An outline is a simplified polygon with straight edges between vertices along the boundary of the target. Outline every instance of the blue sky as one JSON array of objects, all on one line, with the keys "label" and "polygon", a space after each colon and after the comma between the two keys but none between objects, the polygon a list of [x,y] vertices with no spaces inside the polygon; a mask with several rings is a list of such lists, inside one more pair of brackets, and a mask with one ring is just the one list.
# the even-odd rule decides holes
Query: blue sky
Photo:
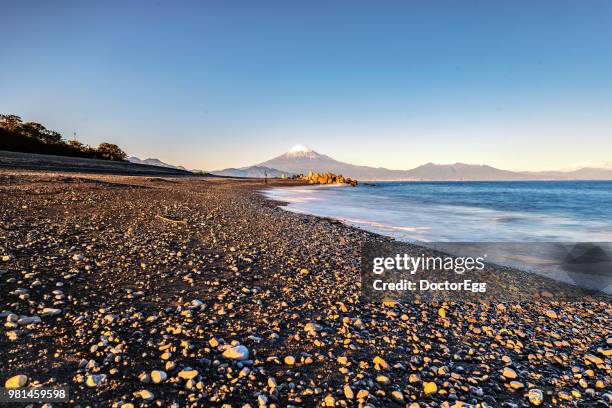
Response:
[{"label": "blue sky", "polygon": [[17,113],[27,120],[39,121],[69,137],[76,130],[79,139],[94,146],[103,140],[116,143],[132,154],[203,169],[248,165],[271,158],[298,143],[350,163],[408,169],[424,163],[487,163],[501,168],[531,170],[564,168],[580,164],[602,164],[612,161],[612,1],[337,1],[61,2],[6,1],[2,4],[0,84],[0,113]]}]

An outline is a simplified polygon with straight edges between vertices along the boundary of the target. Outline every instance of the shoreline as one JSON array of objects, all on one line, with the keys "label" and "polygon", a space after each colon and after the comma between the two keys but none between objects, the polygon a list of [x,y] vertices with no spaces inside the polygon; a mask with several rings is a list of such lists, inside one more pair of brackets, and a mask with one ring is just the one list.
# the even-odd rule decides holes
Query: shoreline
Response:
[{"label": "shoreline", "polygon": [[[555,287],[554,293],[561,296],[556,300],[565,301],[572,301],[585,297],[593,297],[599,300],[610,301],[611,293],[604,291],[593,290],[579,285],[571,280],[569,276],[565,279],[561,279],[557,276],[552,278],[550,271],[548,274],[529,269],[526,264],[524,267],[487,261],[485,272],[490,273],[501,271],[505,274],[519,277],[516,281],[528,284],[526,289],[520,288],[518,284],[512,284],[513,277],[505,276],[497,282],[510,290],[524,292],[522,297],[517,297],[513,299],[507,299],[502,295],[497,295],[498,301],[525,301],[536,300],[542,296],[530,289],[537,287],[540,292],[549,292]],[[265,190],[273,188],[291,188],[295,186],[276,186],[261,190],[261,194],[268,200],[272,201],[288,212],[301,215],[316,217],[334,223],[338,223],[348,228],[359,230],[371,234],[377,241],[395,243],[413,256],[422,253],[429,253],[447,256],[451,254],[427,245],[427,242],[401,240],[391,235],[382,234],[357,225],[352,224],[344,219],[331,216],[324,216],[302,211],[294,211],[290,209],[291,202],[279,200],[265,195]],[[479,274],[480,278],[485,274]],[[304,187],[300,185],[295,188]]]},{"label": "shoreline", "polygon": [[[166,406],[266,404],[306,406],[342,403],[351,406],[360,402],[378,406],[437,406],[443,402],[486,403],[495,407],[507,402],[526,403],[540,390],[545,406],[579,404],[590,406],[610,398],[605,385],[609,380],[612,337],[608,328],[609,303],[578,303],[474,304],[442,303],[385,306],[359,303],[359,248],[365,240],[389,241],[386,237],[345,225],[338,221],[288,211],[256,190],[267,186],[252,180],[59,174],[1,169],[0,192],[7,198],[1,209],[2,237],[0,248],[11,258],[0,263],[1,310],[17,315],[17,321],[5,314],[0,344],[1,382],[21,373],[32,383],[71,386],[72,403],[112,406],[128,403]],[[290,181],[269,180],[267,187],[298,184]],[[167,378],[155,384],[153,371],[164,371]],[[227,357],[243,351],[233,340],[248,350],[248,357]],[[18,323],[24,317],[40,316],[40,322]],[[61,310],[56,315],[42,314],[44,308]]]}]

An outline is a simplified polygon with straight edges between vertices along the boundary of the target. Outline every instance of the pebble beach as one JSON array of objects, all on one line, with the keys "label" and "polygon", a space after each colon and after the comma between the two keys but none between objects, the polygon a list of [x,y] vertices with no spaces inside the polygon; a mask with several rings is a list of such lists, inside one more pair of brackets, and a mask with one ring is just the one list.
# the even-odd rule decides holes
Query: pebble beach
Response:
[{"label": "pebble beach", "polygon": [[0,367],[0,385],[7,387],[69,387],[69,406],[152,407],[362,406],[381,407],[607,407],[612,405],[612,336],[609,301],[492,303],[444,302],[389,304],[360,302],[360,250],[363,242],[389,239],[329,219],[288,212],[259,192],[266,187],[298,185],[301,181],[270,181],[196,177],[156,177],[44,172],[0,169]]}]

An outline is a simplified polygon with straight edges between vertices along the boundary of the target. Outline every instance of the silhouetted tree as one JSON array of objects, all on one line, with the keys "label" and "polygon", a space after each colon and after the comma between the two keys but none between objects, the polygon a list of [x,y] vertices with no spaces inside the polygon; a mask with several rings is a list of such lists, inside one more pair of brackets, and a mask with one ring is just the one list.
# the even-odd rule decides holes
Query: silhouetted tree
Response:
[{"label": "silhouetted tree", "polygon": [[40,140],[43,140],[43,136],[48,130],[42,125],[38,123],[34,122],[25,122],[18,126],[17,131],[23,135]]},{"label": "silhouetted tree", "polygon": [[84,152],[90,149],[89,146],[85,145],[77,140],[71,140],[66,143],[71,147]]},{"label": "silhouetted tree", "polygon": [[42,138],[45,142],[50,143],[61,143],[62,141],[62,136],[59,132],[55,131],[47,130],[42,136]]},{"label": "silhouetted tree", "polygon": [[96,155],[100,158],[108,160],[125,161],[127,158],[127,154],[116,145],[108,143],[101,143],[96,150]]},{"label": "silhouetted tree", "polygon": [[8,130],[12,131],[16,131],[22,123],[22,119],[19,116],[11,114],[1,114],[0,117],[0,127],[2,127]]},{"label": "silhouetted tree", "polygon": [[2,114],[0,117],[0,150],[5,150],[21,152],[62,155],[103,159],[108,160],[125,161],[128,155],[120,149],[117,145],[108,143],[102,143],[96,148],[85,145],[75,139],[68,142],[62,139],[62,135],[58,132],[46,129],[44,125],[34,122],[23,122],[20,116],[10,114]]}]

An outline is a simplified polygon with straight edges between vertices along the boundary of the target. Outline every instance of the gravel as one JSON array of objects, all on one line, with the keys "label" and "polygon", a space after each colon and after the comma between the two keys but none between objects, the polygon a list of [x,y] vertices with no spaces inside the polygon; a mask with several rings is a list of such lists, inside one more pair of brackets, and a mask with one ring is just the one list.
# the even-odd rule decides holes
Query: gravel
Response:
[{"label": "gravel", "polygon": [[[478,404],[482,407],[570,406],[607,406],[612,405],[610,303],[602,301],[573,303],[545,302],[490,304],[462,303],[360,303],[359,249],[364,240],[389,240],[330,220],[287,212],[256,192],[264,186],[260,181],[192,178],[183,179],[24,172],[4,170],[0,172],[0,271],[0,306],[3,322],[0,340],[0,379],[5,385],[70,386],[70,406],[244,406],[330,406],[431,407]],[[270,181],[269,185],[292,183]]]}]

